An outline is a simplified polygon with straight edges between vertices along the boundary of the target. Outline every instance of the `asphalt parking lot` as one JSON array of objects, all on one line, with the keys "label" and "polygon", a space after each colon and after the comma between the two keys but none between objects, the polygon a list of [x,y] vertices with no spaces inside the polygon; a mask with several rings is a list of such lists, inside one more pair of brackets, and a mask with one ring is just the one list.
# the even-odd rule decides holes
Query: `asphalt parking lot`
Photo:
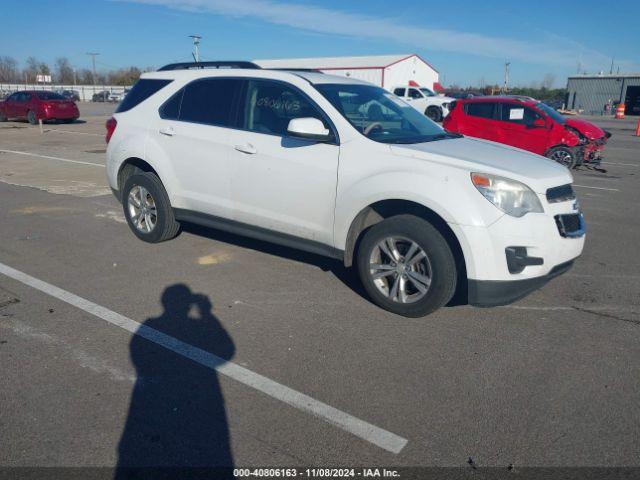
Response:
[{"label": "asphalt parking lot", "polygon": [[0,466],[218,465],[255,466],[425,465],[494,467],[521,466],[640,466],[640,231],[640,138],[633,136],[636,120],[591,119],[613,133],[606,150],[606,172],[575,171],[575,187],[587,221],[588,237],[584,253],[572,270],[529,297],[509,307],[482,309],[460,306],[446,308],[424,319],[398,318],[368,302],[352,273],[333,260],[190,226],[175,240],[154,246],[135,239],[105,181],[104,123],[113,105],[81,105],[81,122],[68,125],[44,124],[44,130],[17,121],[0,124],[0,400]]}]

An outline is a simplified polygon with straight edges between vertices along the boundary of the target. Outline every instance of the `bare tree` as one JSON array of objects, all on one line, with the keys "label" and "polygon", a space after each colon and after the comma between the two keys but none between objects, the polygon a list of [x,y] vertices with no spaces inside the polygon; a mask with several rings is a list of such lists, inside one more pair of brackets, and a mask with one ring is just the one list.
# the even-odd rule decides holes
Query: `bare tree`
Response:
[{"label": "bare tree", "polygon": [[0,56],[0,82],[4,82],[11,83],[19,81],[19,74],[17,66],[17,62],[14,58],[7,56]]},{"label": "bare tree", "polygon": [[40,74],[46,75],[50,75],[50,69],[47,63],[43,62],[40,62],[38,66],[38,70]]},{"label": "bare tree", "polygon": [[72,84],[74,79],[74,74],[73,69],[67,57],[61,57],[56,59],[55,63],[56,79],[57,82],[65,84]]},{"label": "bare tree", "polygon": [[108,83],[116,85],[120,85],[125,86],[131,85],[137,81],[142,73],[139,68],[135,67],[128,67],[130,68],[120,69],[116,71],[112,71],[108,73]]},{"label": "bare tree", "polygon": [[35,57],[31,56],[26,59],[26,65],[23,71],[26,81],[31,82],[35,82],[36,76],[39,72],[40,63]]},{"label": "bare tree", "polygon": [[87,84],[88,85],[93,83],[93,75],[91,70],[86,68],[77,72],[77,74],[78,82],[82,84]]}]

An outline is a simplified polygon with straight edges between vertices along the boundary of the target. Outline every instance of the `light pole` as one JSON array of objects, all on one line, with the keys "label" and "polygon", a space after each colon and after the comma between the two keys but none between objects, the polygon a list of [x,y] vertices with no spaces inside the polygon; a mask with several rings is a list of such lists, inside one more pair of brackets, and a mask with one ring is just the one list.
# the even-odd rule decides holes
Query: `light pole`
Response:
[{"label": "light pole", "polygon": [[95,95],[96,79],[96,70],[95,57],[100,54],[96,52],[87,52],[86,54],[92,57],[92,76],[94,89],[93,87],[93,92]]},{"label": "light pole", "polygon": [[510,62],[505,62],[504,67],[505,65],[504,77],[504,81],[503,92],[506,93],[508,92],[509,76],[509,72]]},{"label": "light pole", "polygon": [[193,42],[194,50],[192,54],[196,63],[200,63],[199,48],[200,41],[202,37],[203,36],[197,35],[189,35],[189,38],[191,38]]}]

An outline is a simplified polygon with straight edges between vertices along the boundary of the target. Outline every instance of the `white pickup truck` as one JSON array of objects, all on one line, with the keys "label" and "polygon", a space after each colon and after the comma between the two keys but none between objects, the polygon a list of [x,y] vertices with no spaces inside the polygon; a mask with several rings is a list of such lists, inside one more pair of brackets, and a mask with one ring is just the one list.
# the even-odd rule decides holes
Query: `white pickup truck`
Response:
[{"label": "white pickup truck", "polygon": [[393,93],[397,96],[400,97],[419,111],[427,116],[432,120],[436,122],[440,122],[448,115],[450,103],[456,100],[450,97],[436,95],[433,91],[425,87],[418,87],[417,86],[398,86],[393,89]]}]

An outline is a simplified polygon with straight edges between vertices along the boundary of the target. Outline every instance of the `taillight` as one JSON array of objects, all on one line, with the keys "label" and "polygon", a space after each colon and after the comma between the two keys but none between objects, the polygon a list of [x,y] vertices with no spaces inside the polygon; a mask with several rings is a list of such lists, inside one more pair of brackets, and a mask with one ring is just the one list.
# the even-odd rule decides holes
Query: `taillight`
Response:
[{"label": "taillight", "polygon": [[115,118],[112,117],[107,120],[105,125],[107,130],[107,132],[105,138],[106,143],[110,143],[109,142],[116,128],[117,124],[117,122]]}]

